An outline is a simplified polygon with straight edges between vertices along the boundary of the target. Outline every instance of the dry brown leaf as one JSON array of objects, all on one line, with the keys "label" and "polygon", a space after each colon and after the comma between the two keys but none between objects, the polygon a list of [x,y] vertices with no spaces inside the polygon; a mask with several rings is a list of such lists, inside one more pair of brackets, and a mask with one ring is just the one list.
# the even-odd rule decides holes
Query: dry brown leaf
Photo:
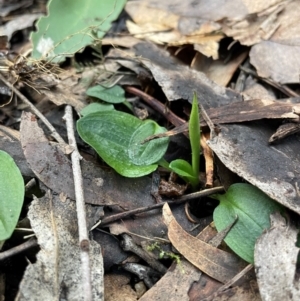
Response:
[{"label": "dry brown leaf", "polygon": [[262,300],[259,293],[257,284],[254,280],[249,283],[245,283],[244,285],[240,286],[236,286],[232,288],[226,290],[213,296],[213,298],[207,298],[199,301],[260,301]]},{"label": "dry brown leaf", "polygon": [[219,0],[212,1],[198,0],[200,1],[188,0],[184,1],[178,0],[143,0],[142,2],[147,4],[147,6],[156,8],[167,11],[168,10],[172,13],[188,17],[194,17],[199,19],[203,19],[217,21],[225,18],[240,19],[244,17],[249,14],[254,14],[262,11],[281,2],[281,0],[273,0],[265,1],[257,0],[253,1],[249,0],[233,0],[229,1]]},{"label": "dry brown leaf", "polygon": [[188,295],[191,286],[194,282],[199,280],[201,273],[197,268],[187,261],[183,259],[180,263],[175,265],[175,263],[171,266],[165,275],[149,290],[139,299],[140,301],[157,300],[187,301],[191,300]]},{"label": "dry brown leaf", "polygon": [[289,83],[298,83],[299,81],[300,60],[298,55],[300,51],[300,45],[295,46],[293,45],[283,44],[280,42],[271,40],[267,41],[264,41],[252,47],[250,53],[250,60],[257,70],[259,76],[266,78],[272,78],[273,80],[282,84]]},{"label": "dry brown leaf", "polygon": [[275,93],[271,89],[267,89],[266,87],[254,80],[252,76],[248,76],[245,82],[245,84],[244,89],[242,93],[244,97],[245,100],[255,99],[259,99],[272,100],[276,99]]},{"label": "dry brown leaf", "polygon": [[[82,275],[80,251],[79,247],[77,223],[76,205],[73,201],[69,200],[62,202],[57,195],[46,194],[48,195],[40,199],[34,198],[30,206],[28,214],[32,228],[37,237],[41,249],[37,255],[37,262],[28,265],[22,280],[16,300],[21,301],[50,301],[62,299],[75,301],[84,300],[84,291],[82,287]],[[90,257],[93,294],[93,300],[102,300],[100,296],[104,294],[103,289],[103,265],[100,245],[93,241],[90,241]],[[87,206],[87,212],[95,210],[92,206]]]},{"label": "dry brown leaf", "polygon": [[178,46],[188,44],[194,44],[195,49],[210,57],[211,55],[214,59],[218,59],[218,42],[223,38],[223,34],[219,32],[220,28],[220,25],[207,19],[199,20],[199,18],[187,18],[178,14],[174,14],[168,9],[157,9],[159,8],[149,6],[146,2],[141,1],[139,2],[127,2],[126,9],[127,12],[135,22],[127,21],[127,27],[130,33],[135,35],[138,38],[146,38],[158,44],[167,44],[171,46]]},{"label": "dry brown leaf", "polygon": [[257,241],[254,254],[255,262],[255,266],[260,293],[263,300],[273,301],[286,300],[300,300],[300,287],[299,282],[296,278],[296,266],[299,249],[296,245],[299,230],[293,225],[287,223],[284,217],[283,217],[278,213],[271,216],[271,228],[264,233],[262,235]]},{"label": "dry brown leaf", "polygon": [[280,25],[272,36],[268,41],[263,41],[257,45],[253,46],[250,52],[251,65],[253,63],[260,77],[270,77],[277,82],[284,83],[299,83],[299,78],[300,62],[299,58],[300,44],[300,28],[299,21],[300,15],[299,6],[299,2],[294,0],[295,1],[286,1],[282,12],[278,17],[277,23]]},{"label": "dry brown leaf", "polygon": [[239,66],[243,62],[246,57],[248,53],[244,52],[238,56],[231,60],[227,63],[225,63],[221,60],[214,60],[203,55],[199,53],[197,53],[191,65],[192,69],[194,69],[203,72],[211,80],[218,84],[218,85],[226,87]]},{"label": "dry brown leaf", "polygon": [[212,246],[192,236],[183,230],[177,222],[171,212],[169,205],[165,204],[163,208],[163,214],[164,220],[168,228],[168,236],[172,244],[185,258],[202,271],[218,281],[225,283],[232,278],[241,270],[236,255],[228,253]]},{"label": "dry brown leaf", "polygon": [[[204,274],[197,268],[186,260],[185,258],[181,258],[179,263],[174,262],[165,275],[148,291],[145,294],[140,300],[158,300],[159,298],[163,300],[181,301],[188,300],[195,301],[210,295],[218,289],[222,284],[215,280]],[[207,242],[217,234],[216,229],[213,229],[210,225],[198,234],[197,238]],[[169,286],[171,282],[173,286]]]},{"label": "dry brown leaf", "polygon": [[131,287],[130,283],[130,279],[129,277],[125,275],[115,274],[107,274],[104,278],[104,289],[105,295],[104,297],[105,301],[120,301],[118,300],[127,301],[131,301],[138,300],[137,295],[137,294]]},{"label": "dry brown leaf", "polygon": [[[43,14],[39,13],[35,13],[37,14],[22,14],[13,18],[13,19],[9,21],[5,24],[1,26],[0,27],[0,36],[7,36],[9,41],[10,40],[12,36],[16,31],[25,29],[33,26],[34,21],[43,16]],[[2,6],[1,9],[2,11]]]},{"label": "dry brown leaf", "polygon": [[177,60],[170,56],[168,52],[159,48],[153,44],[149,43],[140,43],[135,46],[135,54],[144,58],[142,62],[152,73],[153,76],[161,87],[166,96],[169,101],[184,99],[189,100],[192,104],[193,90],[197,93],[199,99],[207,110],[207,104],[211,105],[208,107],[215,107],[235,101],[242,100],[241,95],[229,89],[220,86],[210,80],[202,73],[183,65]]},{"label": "dry brown leaf", "polygon": [[263,40],[268,40],[274,33],[280,25],[280,21],[278,20],[278,16],[284,8],[284,3],[278,6],[276,5],[274,10],[271,11],[267,9],[265,12],[260,12],[260,14],[250,14],[244,18],[240,20],[234,20],[228,19],[224,21],[222,29],[227,35],[232,37],[236,40],[238,40],[241,44],[249,46],[256,44]]}]

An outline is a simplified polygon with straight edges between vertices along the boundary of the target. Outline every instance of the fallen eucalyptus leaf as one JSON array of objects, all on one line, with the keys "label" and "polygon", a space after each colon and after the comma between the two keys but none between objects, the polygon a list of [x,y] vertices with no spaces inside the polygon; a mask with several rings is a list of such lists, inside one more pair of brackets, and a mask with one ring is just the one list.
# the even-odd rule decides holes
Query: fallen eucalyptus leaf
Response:
[{"label": "fallen eucalyptus leaf", "polygon": [[243,264],[235,254],[229,253],[219,249],[191,235],[187,232],[183,230],[174,217],[168,204],[163,205],[163,215],[164,221],[168,228],[168,237],[172,244],[186,259],[203,272],[215,279],[221,282],[225,283],[232,278],[243,269]]},{"label": "fallen eucalyptus leaf", "polygon": [[270,214],[281,210],[280,204],[278,204],[257,188],[249,184],[243,183],[237,183],[230,186],[226,194],[221,195],[221,194],[210,196],[220,201],[220,203],[214,211],[213,217],[217,230],[220,231],[225,228],[237,218],[236,222],[229,232],[224,240],[231,249],[242,258],[248,262],[253,263],[254,261],[254,247],[257,239],[264,231],[270,227]]}]

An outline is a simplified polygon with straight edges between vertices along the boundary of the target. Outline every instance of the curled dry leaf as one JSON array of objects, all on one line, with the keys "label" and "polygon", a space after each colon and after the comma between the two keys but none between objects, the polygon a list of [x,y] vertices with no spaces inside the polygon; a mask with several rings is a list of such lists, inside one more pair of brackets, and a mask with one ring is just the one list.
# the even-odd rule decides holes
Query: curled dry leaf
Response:
[{"label": "curled dry leaf", "polygon": [[226,252],[212,246],[190,235],[182,229],[173,216],[168,204],[165,204],[163,208],[163,216],[168,229],[168,237],[173,245],[185,258],[202,271],[218,281],[225,283],[236,275],[241,269],[239,265],[239,261],[235,255]]}]

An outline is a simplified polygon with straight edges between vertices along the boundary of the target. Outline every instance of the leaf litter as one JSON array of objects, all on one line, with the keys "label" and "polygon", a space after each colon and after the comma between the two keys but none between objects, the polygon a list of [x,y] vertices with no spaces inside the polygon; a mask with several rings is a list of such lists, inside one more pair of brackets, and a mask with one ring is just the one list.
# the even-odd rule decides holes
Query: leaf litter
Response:
[{"label": "leaf litter", "polygon": [[[290,296],[297,301],[299,276],[296,267],[298,249],[296,245],[298,231],[293,224],[299,212],[298,146],[299,98],[297,92],[299,79],[297,10],[295,1],[281,1],[246,3],[242,1],[185,3],[153,0],[135,2],[129,1],[124,8],[132,19],[122,16],[123,26],[119,23],[121,30],[131,34],[130,38],[121,35],[116,28],[102,41],[103,45],[120,45],[123,49],[111,49],[104,56],[99,45],[100,36],[95,35],[93,24],[86,24],[75,32],[64,34],[55,43],[47,38],[54,27],[42,23],[55,17],[55,0],[49,4],[50,15],[38,23],[39,31],[47,45],[47,56],[54,54],[52,62],[74,56],[74,52],[81,51],[73,57],[95,55],[99,59],[90,66],[69,65],[68,70],[51,77],[51,65],[45,64],[29,69],[30,59],[14,60],[0,65],[1,74],[12,82],[12,86],[0,85],[2,96],[11,99],[1,111],[0,119],[2,123],[0,141],[1,148],[12,156],[24,177],[37,178],[39,185],[39,194],[47,194],[31,201],[28,217],[41,249],[37,254],[36,263],[28,265],[19,289],[17,299],[33,300],[41,297],[82,301],[80,251],[78,244],[75,208],[75,193],[71,162],[69,156],[72,151],[64,142],[66,136],[63,123],[58,121],[58,136],[38,125],[36,117],[30,113],[21,113],[26,107],[11,101],[15,94],[22,99],[17,91],[21,89],[47,117],[58,110],[49,105],[48,99],[57,106],[71,104],[79,114],[88,103],[93,104],[85,114],[87,118],[93,109],[102,110],[102,103],[95,94],[85,92],[92,87],[125,87],[126,95],[104,94],[114,105],[110,110],[145,110],[148,117],[169,129],[166,133],[158,133],[172,138],[165,158],[189,160],[190,156],[189,144],[183,134],[173,136],[175,132],[187,133],[187,124],[193,92],[197,93],[201,110],[202,143],[207,174],[200,162],[200,187],[224,185],[225,189],[236,182],[236,176],[258,188],[271,198],[287,208],[286,219],[291,222],[287,227],[281,216],[275,215],[271,218],[272,226],[255,242],[254,259],[255,272],[226,246],[210,246],[207,242],[218,236],[212,226],[206,227],[212,220],[213,200],[202,197],[200,201],[190,201],[190,207],[179,204],[172,207],[173,217],[164,204],[163,216],[159,209],[132,215],[130,211],[143,207],[150,208],[157,202],[169,201],[159,188],[159,179],[166,182],[169,171],[161,168],[149,177],[130,179],[117,174],[95,156],[94,152],[78,139],[79,147],[84,158],[82,162],[83,187],[86,200],[88,230],[101,219],[112,218],[110,223],[91,232],[90,254],[93,300],[103,300],[103,285],[108,290],[120,290],[119,299],[159,300],[163,297],[174,300],[278,300]],[[153,287],[150,268],[137,259],[150,256],[135,250],[160,242],[159,251],[149,253],[153,260],[161,260],[169,269]],[[99,25],[116,18],[125,4],[121,0],[117,9],[109,8]],[[131,248],[124,252],[117,243],[125,232],[130,234],[133,240]],[[30,23],[14,26],[5,20],[9,39],[26,28]],[[183,183],[177,180],[172,188],[172,180],[166,186],[171,191]],[[12,132],[10,126],[20,121],[20,132]],[[148,154],[143,152],[139,158],[130,157],[135,164]],[[91,44],[94,54],[88,54],[83,48]],[[80,38],[84,28],[90,30],[90,34]],[[77,39],[75,51],[68,43]],[[34,42],[34,56],[41,47]],[[170,265],[178,252],[183,256]],[[8,54],[8,45],[2,47],[4,56]],[[200,227],[194,228],[192,220],[198,220]],[[170,124],[181,127],[177,131],[170,129]],[[122,271],[116,272],[114,267],[123,267]],[[177,249],[173,255],[170,243]],[[134,273],[134,278],[124,270]],[[276,283],[270,281],[276,275]],[[104,284],[103,273],[108,281]],[[137,101],[137,96],[146,102]],[[177,199],[184,200],[185,194]],[[254,208],[254,215],[260,211]],[[144,288],[137,288],[143,282]],[[31,14],[32,20],[38,15]],[[104,297],[114,298],[113,294]]]}]

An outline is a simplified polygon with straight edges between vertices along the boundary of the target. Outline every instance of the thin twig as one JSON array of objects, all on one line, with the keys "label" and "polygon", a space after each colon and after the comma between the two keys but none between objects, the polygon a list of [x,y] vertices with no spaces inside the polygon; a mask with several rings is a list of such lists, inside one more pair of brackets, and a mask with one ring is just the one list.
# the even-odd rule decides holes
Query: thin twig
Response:
[{"label": "thin twig", "polygon": [[168,108],[159,101],[153,97],[146,93],[136,88],[131,86],[128,86],[124,88],[126,91],[135,95],[142,98],[146,103],[161,114],[170,122],[175,126],[179,126],[186,122],[186,121],[182,119],[175,114]]},{"label": "thin twig", "polygon": [[42,122],[46,125],[51,132],[52,137],[58,142],[64,145],[66,144],[64,140],[63,139],[52,125],[38,109],[22,94],[19,90],[15,88],[13,84],[12,84],[3,77],[1,73],[0,74],[0,80],[8,87],[25,103],[29,106],[33,113],[39,117]]},{"label": "thin twig", "polygon": [[170,205],[183,203],[189,200],[206,196],[216,193],[225,191],[224,190],[224,186],[219,186],[221,187],[216,187],[189,194],[178,198],[175,200],[171,201],[167,201],[152,205],[144,207],[142,207],[128,211],[112,215],[102,219],[100,226],[100,227],[104,227],[103,226],[121,219],[127,218],[133,215],[153,210],[162,207],[166,202]]},{"label": "thin twig", "polygon": [[36,247],[38,246],[37,241],[36,239],[31,239],[27,241],[6,251],[0,252],[0,261],[1,261],[10,257],[14,256],[31,248]]},{"label": "thin twig", "polygon": [[90,244],[88,236],[85,207],[83,187],[83,182],[80,164],[81,157],[78,151],[74,133],[74,129],[72,109],[71,105],[66,105],[64,119],[66,122],[69,144],[74,150],[71,155],[73,173],[75,190],[77,213],[78,225],[79,237],[82,271],[83,289],[85,301],[91,301],[92,299],[91,269],[90,267],[89,248]]}]

